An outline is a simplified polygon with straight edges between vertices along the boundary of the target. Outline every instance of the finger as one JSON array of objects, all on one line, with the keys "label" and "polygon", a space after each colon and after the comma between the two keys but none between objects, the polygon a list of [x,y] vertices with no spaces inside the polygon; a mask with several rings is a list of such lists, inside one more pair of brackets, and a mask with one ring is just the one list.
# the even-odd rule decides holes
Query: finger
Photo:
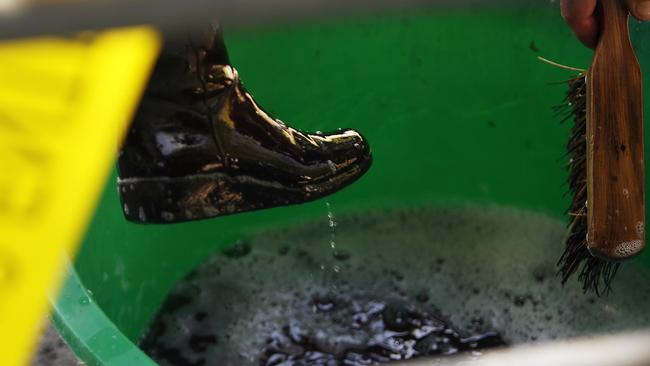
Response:
[{"label": "finger", "polygon": [[[593,17],[596,10],[597,0],[561,0],[561,9],[562,15],[567,22],[571,23],[573,21]],[[626,0],[629,1],[636,1],[634,0]]]},{"label": "finger", "polygon": [[597,0],[561,0],[561,12],[563,17],[567,23],[573,30],[579,40],[587,46],[593,48],[597,45],[599,31],[597,19],[595,15]]},{"label": "finger", "polygon": [[637,19],[642,21],[646,21],[650,20],[650,1],[646,0],[645,1],[641,0],[625,0],[627,6],[631,14]]},{"label": "finger", "polygon": [[595,49],[598,43],[599,27],[598,21],[595,17],[591,17],[578,21],[571,25],[576,36],[584,45],[590,48]]}]

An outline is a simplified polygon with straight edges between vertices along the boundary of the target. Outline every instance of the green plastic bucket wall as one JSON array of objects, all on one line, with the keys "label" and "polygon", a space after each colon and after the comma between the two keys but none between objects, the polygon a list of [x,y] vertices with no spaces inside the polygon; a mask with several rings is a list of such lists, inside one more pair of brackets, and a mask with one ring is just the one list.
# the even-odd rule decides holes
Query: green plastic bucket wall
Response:
[{"label": "green plastic bucket wall", "polygon": [[[371,143],[375,160],[371,171],[358,183],[326,200],[341,214],[375,209],[472,203],[505,205],[536,211],[561,218],[568,203],[565,193],[564,147],[570,126],[558,124],[550,108],[562,100],[566,87],[549,83],[568,79],[572,74],[537,61],[538,55],[577,67],[588,67],[591,53],[577,42],[561,20],[557,2],[540,1],[506,8],[488,7],[434,9],[288,25],[232,31],[227,38],[232,59],[250,90],[269,111],[296,127],[310,131],[352,127],[362,131]],[[215,250],[264,230],[322,218],[327,215],[325,200],[302,205],[171,226],[140,226],[128,223],[122,217],[114,176],[109,181],[82,248],[71,268],[54,313],[56,325],[81,359],[92,365],[131,366],[155,365],[136,345],[155,311],[174,284]],[[650,71],[650,28],[633,23],[633,37],[643,68]],[[650,268],[650,257],[647,253],[634,264]]]}]

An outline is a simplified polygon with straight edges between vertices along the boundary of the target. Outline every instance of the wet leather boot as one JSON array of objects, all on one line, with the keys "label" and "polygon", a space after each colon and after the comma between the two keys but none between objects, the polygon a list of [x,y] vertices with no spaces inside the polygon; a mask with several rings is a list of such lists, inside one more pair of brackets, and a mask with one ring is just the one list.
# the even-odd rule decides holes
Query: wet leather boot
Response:
[{"label": "wet leather boot", "polygon": [[118,187],[124,214],[128,220],[141,223],[170,223],[195,220],[311,201],[333,193],[355,181],[367,171],[371,163],[370,151],[366,140],[354,130],[341,130],[331,133],[308,134],[292,128],[265,112],[244,88],[236,70],[231,66],[219,30],[212,29],[209,36],[195,37],[177,44],[168,43],[162,53],[119,155],[118,162]]}]

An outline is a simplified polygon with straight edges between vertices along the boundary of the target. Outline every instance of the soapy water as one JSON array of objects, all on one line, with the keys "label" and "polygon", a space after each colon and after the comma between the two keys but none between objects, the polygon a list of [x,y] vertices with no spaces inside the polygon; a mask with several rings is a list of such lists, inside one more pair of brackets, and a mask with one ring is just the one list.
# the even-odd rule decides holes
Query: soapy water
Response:
[{"label": "soapy water", "polygon": [[[141,344],[142,348],[163,366],[227,365],[366,365],[425,356],[441,356],[465,352],[479,355],[482,348],[647,327],[650,323],[647,305],[650,295],[650,272],[632,263],[622,267],[608,298],[583,295],[578,283],[569,283],[563,289],[556,275],[555,263],[566,231],[565,223],[540,214],[505,208],[487,208],[421,209],[336,217],[336,251],[331,248],[331,228],[320,222],[262,234],[236,244],[210,258],[176,286],[167,299]],[[332,272],[324,278],[321,267]]]}]

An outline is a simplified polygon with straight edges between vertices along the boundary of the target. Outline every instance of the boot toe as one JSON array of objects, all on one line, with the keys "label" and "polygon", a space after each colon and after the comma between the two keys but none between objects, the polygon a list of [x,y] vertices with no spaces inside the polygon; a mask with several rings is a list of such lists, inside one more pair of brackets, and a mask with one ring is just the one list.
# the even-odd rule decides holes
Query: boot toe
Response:
[{"label": "boot toe", "polygon": [[370,164],[371,160],[371,154],[369,145],[365,137],[355,130],[349,129],[343,129],[334,134],[329,135],[322,149],[329,155],[329,159],[335,166],[337,170],[344,170],[356,167],[362,167]]},{"label": "boot toe", "polygon": [[323,162],[327,162],[329,172],[318,179],[310,182],[304,188],[306,195],[312,199],[319,198],[333,193],[351,184],[357,180],[367,172],[371,165],[372,159],[370,148],[368,143],[364,136],[354,130],[348,129],[344,130],[340,130],[335,133],[318,136],[321,141],[321,150],[325,155]]}]

